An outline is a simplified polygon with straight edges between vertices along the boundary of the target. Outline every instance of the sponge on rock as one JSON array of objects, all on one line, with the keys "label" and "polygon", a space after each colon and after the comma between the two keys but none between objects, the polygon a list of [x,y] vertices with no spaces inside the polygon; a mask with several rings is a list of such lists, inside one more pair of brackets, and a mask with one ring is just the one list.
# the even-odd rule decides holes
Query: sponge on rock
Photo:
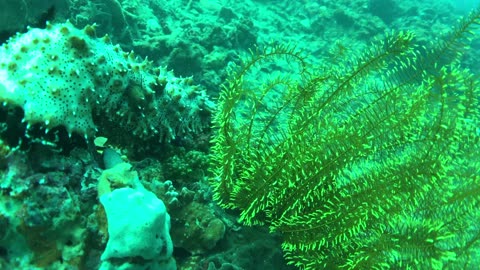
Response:
[{"label": "sponge on rock", "polygon": [[[156,197],[153,193],[143,188],[135,189],[127,187],[114,190],[110,193],[101,196],[100,200],[106,212],[108,223],[108,229],[109,239],[105,250],[101,257],[103,263],[101,269],[110,269],[112,265],[117,264],[114,269],[118,269],[119,266],[130,262],[135,258],[142,258],[141,265],[151,267],[148,269],[176,269],[175,262],[172,256],[173,246],[169,233],[170,227],[170,218],[162,201]],[[126,268],[139,268],[131,266]]]}]

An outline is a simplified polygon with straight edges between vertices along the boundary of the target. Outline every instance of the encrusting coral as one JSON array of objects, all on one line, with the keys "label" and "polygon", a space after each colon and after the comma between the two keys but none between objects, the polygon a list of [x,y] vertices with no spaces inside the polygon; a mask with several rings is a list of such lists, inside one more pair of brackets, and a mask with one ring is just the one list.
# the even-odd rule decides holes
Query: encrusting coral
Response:
[{"label": "encrusting coral", "polygon": [[47,24],[46,29],[29,29],[27,33],[16,35],[0,48],[0,101],[4,106],[21,107],[24,113],[23,120],[28,128],[39,123],[47,132],[53,128],[64,126],[69,135],[76,133],[90,139],[99,129],[103,135],[121,134],[143,140],[156,138],[160,141],[168,141],[187,131],[199,131],[206,123],[205,116],[210,109],[211,105],[204,91],[197,86],[192,85],[192,78],[178,78],[164,68],[153,67],[151,62],[146,59],[142,61],[131,52],[127,53],[112,44],[107,36],[100,38],[95,38],[95,26],[87,26],[83,29],[77,29],[69,22],[61,24]]}]

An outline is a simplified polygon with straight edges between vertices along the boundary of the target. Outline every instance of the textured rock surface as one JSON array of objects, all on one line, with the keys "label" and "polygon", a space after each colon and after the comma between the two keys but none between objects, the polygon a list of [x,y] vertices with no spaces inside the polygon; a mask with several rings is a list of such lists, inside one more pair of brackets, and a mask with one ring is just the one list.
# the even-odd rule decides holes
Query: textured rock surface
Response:
[{"label": "textured rock surface", "polygon": [[[135,138],[146,139],[156,137],[161,141],[168,141],[187,131],[198,131],[203,126],[202,113],[208,110],[210,105],[204,91],[192,85],[190,78],[178,78],[164,68],[154,68],[148,60],[139,61],[133,52],[127,53],[122,51],[119,46],[112,45],[108,37],[96,38],[94,26],[88,26],[81,30],[68,23],[53,25],[48,24],[46,29],[31,29],[26,33],[13,37],[0,48],[0,100],[3,104],[21,107],[24,112],[24,121],[28,126],[39,123],[48,130],[63,125],[69,134],[77,133],[86,137],[92,136],[99,130],[108,136],[109,132],[133,134]],[[114,126],[113,131],[108,130],[105,126]]]}]

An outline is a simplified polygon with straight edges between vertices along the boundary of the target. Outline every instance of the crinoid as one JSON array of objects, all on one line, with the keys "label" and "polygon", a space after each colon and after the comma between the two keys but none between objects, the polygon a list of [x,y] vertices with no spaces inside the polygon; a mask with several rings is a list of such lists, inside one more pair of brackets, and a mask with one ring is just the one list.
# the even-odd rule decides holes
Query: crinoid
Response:
[{"label": "crinoid", "polygon": [[[311,67],[294,47],[278,46],[256,50],[240,65],[233,68],[220,96],[215,117],[211,166],[214,197],[223,207],[240,210],[240,220],[249,225],[265,224],[283,236],[283,250],[288,261],[302,269],[458,269],[471,268],[480,263],[475,249],[480,248],[479,206],[480,195],[479,91],[477,77],[462,65],[461,58],[466,48],[474,26],[480,23],[480,11],[475,11],[458,24],[450,34],[426,47],[415,45],[415,36],[409,32],[393,33],[374,41],[366,51],[357,56],[350,55],[336,66]],[[274,63],[281,68],[278,75],[262,76],[262,68]]]}]

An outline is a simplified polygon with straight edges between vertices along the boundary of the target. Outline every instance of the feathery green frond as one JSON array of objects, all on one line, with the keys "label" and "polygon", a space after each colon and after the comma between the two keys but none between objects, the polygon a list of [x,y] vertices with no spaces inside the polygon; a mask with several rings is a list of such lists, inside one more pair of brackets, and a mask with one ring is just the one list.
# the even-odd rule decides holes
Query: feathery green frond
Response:
[{"label": "feathery green frond", "polygon": [[[310,67],[301,53],[289,46],[275,46],[252,51],[242,64],[233,68],[221,94],[214,120],[215,129],[211,162],[214,197],[223,207],[239,209],[241,221],[248,225],[269,225],[271,230],[282,234],[285,256],[290,263],[304,269],[413,269],[466,268],[480,262],[480,255],[473,250],[480,248],[479,206],[480,202],[480,92],[477,77],[461,65],[461,56],[468,46],[474,26],[480,22],[480,10],[463,19],[449,35],[427,48],[415,44],[415,36],[409,32],[393,33],[374,41],[366,51],[357,56],[353,55],[333,66],[326,68]],[[274,70],[266,75],[263,70]]]}]

